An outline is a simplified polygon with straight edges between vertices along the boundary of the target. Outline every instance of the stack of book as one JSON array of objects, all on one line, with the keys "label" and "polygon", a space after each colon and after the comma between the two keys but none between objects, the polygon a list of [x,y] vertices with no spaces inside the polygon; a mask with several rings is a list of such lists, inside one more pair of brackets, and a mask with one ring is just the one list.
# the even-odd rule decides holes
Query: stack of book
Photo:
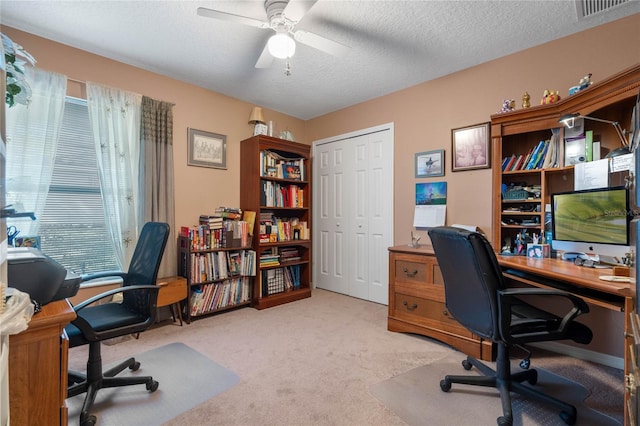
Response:
[{"label": "stack of book", "polygon": [[296,247],[285,247],[280,249],[279,254],[280,252],[280,262],[282,263],[298,261],[301,259],[298,248]]},{"label": "stack of book", "polygon": [[277,248],[274,248],[270,250],[263,251],[260,256],[260,264],[261,268],[272,266],[279,266],[280,264],[279,260],[280,256],[277,251]]}]

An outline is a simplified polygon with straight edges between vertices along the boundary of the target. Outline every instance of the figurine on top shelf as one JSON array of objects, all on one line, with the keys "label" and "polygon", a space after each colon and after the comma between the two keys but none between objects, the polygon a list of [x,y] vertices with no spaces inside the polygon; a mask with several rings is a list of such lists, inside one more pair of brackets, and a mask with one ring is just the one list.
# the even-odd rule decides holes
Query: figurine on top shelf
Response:
[{"label": "figurine on top shelf", "polygon": [[589,73],[579,80],[579,84],[576,86],[571,87],[569,90],[569,95],[572,95],[576,93],[589,87],[592,83],[591,78],[592,74],[590,73]]},{"label": "figurine on top shelf", "polygon": [[500,113],[510,112],[515,110],[515,101],[512,99],[505,99],[503,102],[501,109],[499,112]]},{"label": "figurine on top shelf", "polygon": [[543,98],[542,98],[540,103],[541,105],[554,103],[555,102],[559,101],[561,98],[558,91],[546,90],[543,93]]},{"label": "figurine on top shelf", "polygon": [[522,97],[522,108],[525,109],[530,107],[530,95],[525,91]]}]

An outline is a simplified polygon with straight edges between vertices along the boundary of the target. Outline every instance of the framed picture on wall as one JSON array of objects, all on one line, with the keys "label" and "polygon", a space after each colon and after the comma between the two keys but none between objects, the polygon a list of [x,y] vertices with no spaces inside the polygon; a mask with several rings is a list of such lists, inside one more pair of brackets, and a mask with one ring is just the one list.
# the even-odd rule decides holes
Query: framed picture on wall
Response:
[{"label": "framed picture on wall", "polygon": [[436,150],[421,152],[415,154],[415,178],[431,177],[444,176],[444,148],[439,150]]},{"label": "framed picture on wall", "polygon": [[452,129],[452,171],[460,171],[489,168],[490,166],[490,122],[460,128]]},{"label": "framed picture on wall", "polygon": [[205,167],[222,169],[226,169],[226,137],[227,136],[189,128],[188,131],[188,165],[193,166]]}]

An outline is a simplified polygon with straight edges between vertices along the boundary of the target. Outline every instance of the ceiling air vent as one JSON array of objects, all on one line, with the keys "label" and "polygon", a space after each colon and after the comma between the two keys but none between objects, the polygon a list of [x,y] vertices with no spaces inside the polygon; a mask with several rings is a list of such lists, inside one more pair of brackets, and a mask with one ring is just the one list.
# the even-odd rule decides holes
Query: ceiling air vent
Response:
[{"label": "ceiling air vent", "polygon": [[576,7],[577,11],[578,19],[582,19],[602,12],[605,12],[623,4],[627,3],[632,0],[576,0]]}]

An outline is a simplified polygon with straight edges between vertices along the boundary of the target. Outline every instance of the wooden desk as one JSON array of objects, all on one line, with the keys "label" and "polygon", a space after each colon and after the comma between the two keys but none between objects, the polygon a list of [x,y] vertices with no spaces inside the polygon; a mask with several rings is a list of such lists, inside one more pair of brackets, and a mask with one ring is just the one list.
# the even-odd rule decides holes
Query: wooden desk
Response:
[{"label": "wooden desk", "polygon": [[389,284],[388,329],[390,331],[414,333],[437,339],[473,357],[488,361],[493,361],[495,356],[492,342],[473,334],[456,321],[449,313],[445,306],[444,282],[432,246],[423,245],[418,248],[401,245],[389,248]]},{"label": "wooden desk", "polygon": [[[633,339],[632,316],[629,314],[634,312],[635,287],[634,283],[609,282],[598,279],[602,275],[613,275],[612,269],[599,269],[577,266],[570,262],[552,258],[539,259],[529,258],[522,256],[506,256],[498,255],[498,261],[502,267],[505,276],[514,280],[537,287],[562,289],[577,295],[589,303],[609,309],[624,313],[624,374],[627,379],[632,368],[632,359],[631,352],[626,348],[635,348]],[[625,385],[625,406],[628,402],[630,397],[629,387]],[[625,425],[630,425],[629,417],[625,414]]]},{"label": "wooden desk", "polygon": [[48,303],[40,312],[34,315],[29,323],[28,329],[18,334],[9,336],[9,385],[10,423],[16,425],[68,425],[68,414],[66,404],[69,341],[63,333],[65,326],[77,316],[67,300]]}]

